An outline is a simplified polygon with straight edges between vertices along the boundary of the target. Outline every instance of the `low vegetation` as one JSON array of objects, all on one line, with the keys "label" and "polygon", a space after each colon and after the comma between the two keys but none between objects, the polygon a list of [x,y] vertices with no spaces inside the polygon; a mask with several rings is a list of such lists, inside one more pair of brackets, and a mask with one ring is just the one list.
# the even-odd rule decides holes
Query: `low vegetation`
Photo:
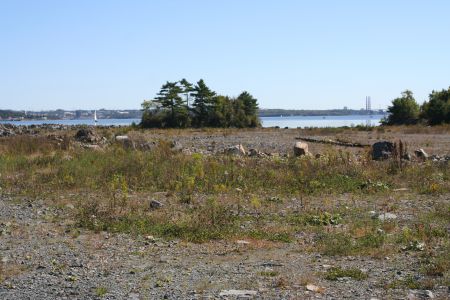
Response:
[{"label": "low vegetation", "polygon": [[333,267],[326,272],[324,277],[328,280],[337,280],[340,278],[344,278],[346,277],[351,278],[357,280],[362,280],[367,279],[368,275],[359,269],[355,268],[349,268],[343,269],[339,267]]},{"label": "low vegetation", "polygon": [[[270,245],[288,243],[295,244],[299,251],[314,253],[331,258],[354,256],[365,256],[374,259],[383,259],[400,254],[415,257],[420,262],[415,275],[427,278],[416,284],[410,277],[393,278],[386,280],[385,289],[428,287],[430,281],[445,284],[449,282],[449,234],[450,204],[443,199],[450,193],[450,170],[447,162],[408,162],[400,165],[394,161],[371,161],[369,153],[359,154],[336,150],[330,147],[317,158],[288,156],[252,157],[218,154],[183,153],[166,140],[160,138],[152,149],[140,150],[128,148],[119,143],[111,143],[99,150],[85,149],[72,143],[71,138],[66,136],[57,140],[41,135],[36,137],[20,136],[0,138],[0,193],[23,197],[31,201],[43,199],[49,204],[68,213],[63,216],[73,220],[66,230],[71,237],[77,238],[82,231],[124,233],[149,241],[153,239],[177,239],[189,242],[202,243],[214,240],[240,241],[245,245],[258,241]],[[354,268],[333,267],[321,275],[324,279],[333,281],[342,278],[365,280],[370,274]],[[405,199],[414,204],[402,218],[384,219],[378,216],[385,213],[401,215]],[[285,286],[278,270],[263,270],[257,275],[267,279],[280,277],[276,285]],[[317,135],[335,132],[342,134],[346,129],[303,129]],[[0,282],[13,273],[11,267],[0,262]],[[122,128],[113,133],[104,128],[102,134],[110,138],[116,134],[130,133],[131,128]],[[95,292],[99,298],[108,292],[100,286]],[[62,216],[54,216],[46,221],[59,223]],[[391,127],[391,131],[411,130],[411,128]],[[74,209],[66,210],[66,203],[72,204]],[[446,126],[434,129],[446,131]],[[161,203],[155,207],[151,201]]]}]

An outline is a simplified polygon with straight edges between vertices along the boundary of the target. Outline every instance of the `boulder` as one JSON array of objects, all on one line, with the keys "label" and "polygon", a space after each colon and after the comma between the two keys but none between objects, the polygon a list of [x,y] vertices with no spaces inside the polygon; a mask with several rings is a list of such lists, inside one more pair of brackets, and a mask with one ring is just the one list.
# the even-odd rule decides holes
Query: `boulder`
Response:
[{"label": "boulder", "polygon": [[434,297],[433,293],[429,290],[410,290],[408,296],[407,300],[415,300],[430,299],[434,299]]},{"label": "boulder", "polygon": [[225,153],[231,155],[245,156],[246,155],[246,151],[244,147],[240,144],[238,145],[232,146],[225,149]]},{"label": "boulder", "polygon": [[249,290],[222,290],[219,295],[221,297],[226,297],[235,296],[241,298],[245,297],[246,298],[250,297],[255,296],[257,295],[257,291]]},{"label": "boulder", "polygon": [[411,161],[412,159],[412,157],[410,153],[407,152],[403,154],[402,157],[403,160]]},{"label": "boulder", "polygon": [[300,156],[307,155],[309,153],[308,148],[308,144],[303,142],[296,142],[294,146],[294,155],[298,157]]},{"label": "boulder", "polygon": [[378,219],[381,221],[393,220],[397,219],[397,215],[393,214],[394,213],[390,213],[386,212],[388,213],[383,213],[379,215],[378,214]]},{"label": "boulder", "polygon": [[151,200],[149,204],[151,209],[158,209],[163,207],[164,206],[163,203],[160,202],[156,200]]},{"label": "boulder", "polygon": [[183,149],[183,145],[178,141],[172,141],[170,144],[170,148],[171,146],[172,150],[176,151],[180,151],[180,153]]},{"label": "boulder", "polygon": [[115,137],[116,141],[117,141],[129,140],[129,137],[125,135],[120,135]]},{"label": "boulder", "polygon": [[75,135],[75,140],[85,143],[95,143],[101,140],[100,139],[97,135],[96,135],[92,129],[87,128],[83,128],[83,129],[78,130],[76,134]]},{"label": "boulder", "polygon": [[423,161],[427,160],[429,156],[423,149],[422,149],[415,150],[415,156],[419,159]]},{"label": "boulder", "polygon": [[381,142],[377,142],[372,145],[372,159],[375,160],[380,160],[387,159],[391,157],[393,152],[395,149],[395,144],[391,142],[387,141],[379,141]]},{"label": "boulder", "polygon": [[266,154],[256,149],[252,148],[253,149],[249,149],[249,151],[248,155],[252,157],[262,157],[266,156]]},{"label": "boulder", "polygon": [[115,140],[121,144],[122,144],[123,147],[127,149],[136,149],[136,145],[135,144],[128,136],[124,135],[122,136],[117,136],[116,135]]}]

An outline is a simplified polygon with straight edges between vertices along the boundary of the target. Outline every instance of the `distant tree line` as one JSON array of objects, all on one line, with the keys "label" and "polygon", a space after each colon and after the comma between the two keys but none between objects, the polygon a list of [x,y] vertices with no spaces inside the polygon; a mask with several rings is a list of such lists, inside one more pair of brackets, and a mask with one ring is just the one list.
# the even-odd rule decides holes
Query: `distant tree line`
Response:
[{"label": "distant tree line", "polygon": [[432,91],[427,102],[426,100],[421,106],[417,103],[411,91],[407,90],[401,93],[401,97],[397,98],[392,101],[392,105],[388,109],[389,116],[382,123],[386,125],[395,125],[423,123],[431,125],[437,125],[446,123],[450,125],[450,87],[446,90],[444,89],[440,91]]},{"label": "distant tree line", "polygon": [[259,109],[259,117],[268,117],[291,116],[337,116],[360,115],[381,114],[385,114],[383,110],[370,110],[370,111],[363,109],[338,109],[316,110],[308,110],[286,109]]},{"label": "distant tree line", "polygon": [[9,110],[0,110],[0,117],[1,119],[14,118],[18,118],[26,116],[24,112]]},{"label": "distant tree line", "polygon": [[142,115],[141,126],[145,128],[176,128],[199,127],[235,127],[239,128],[248,127],[256,127],[260,126],[260,121],[258,115],[258,105],[257,100],[252,95],[245,91],[235,98],[219,95],[208,87],[202,78],[195,85],[189,82],[185,79],[174,82],[166,82],[161,88],[154,99],[142,102]]}]

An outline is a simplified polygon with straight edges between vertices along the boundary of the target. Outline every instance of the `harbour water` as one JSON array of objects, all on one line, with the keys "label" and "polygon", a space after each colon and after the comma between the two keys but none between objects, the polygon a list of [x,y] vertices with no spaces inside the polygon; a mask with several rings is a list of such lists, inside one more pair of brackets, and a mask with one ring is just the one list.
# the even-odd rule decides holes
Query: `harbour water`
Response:
[{"label": "harbour water", "polygon": [[[379,125],[383,115],[350,115],[346,116],[289,116],[267,117],[261,117],[262,127],[273,127],[277,126],[281,128],[316,127],[335,127],[365,125],[375,126]],[[66,120],[34,120],[12,121],[0,121],[0,124],[28,125],[56,124],[69,125],[94,125],[94,120],[83,119]],[[98,119],[97,125],[104,126],[125,126],[130,125],[134,122],[136,124],[140,123],[140,119]]]}]

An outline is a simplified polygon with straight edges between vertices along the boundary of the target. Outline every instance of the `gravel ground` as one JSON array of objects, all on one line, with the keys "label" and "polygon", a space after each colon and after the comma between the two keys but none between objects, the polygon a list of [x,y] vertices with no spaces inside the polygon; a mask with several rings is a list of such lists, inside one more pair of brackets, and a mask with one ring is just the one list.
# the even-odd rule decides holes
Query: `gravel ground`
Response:
[{"label": "gravel ground", "polygon": [[[73,230],[69,218],[64,217],[73,209],[70,205],[60,208],[46,206],[43,201],[28,202],[24,199],[2,196],[0,200],[0,247],[3,272],[11,275],[0,284],[0,299],[203,299],[234,299],[238,296],[219,296],[225,290],[249,290],[257,293],[248,297],[259,299],[339,299],[347,298],[368,299],[405,299],[413,292],[408,290],[384,289],[385,279],[401,279],[417,273],[417,258],[406,253],[378,259],[363,257],[349,257],[327,258],[314,253],[301,251],[299,246],[306,237],[299,234],[297,242],[286,244],[250,240],[248,244],[236,241],[218,241],[201,244],[195,244],[178,241],[167,241],[146,237],[136,237],[120,234],[97,233]],[[358,281],[348,278],[336,281],[327,281],[318,275],[332,266],[356,267],[366,272],[369,276],[367,280]],[[436,299],[445,299],[450,296],[448,287],[440,286],[431,291]],[[323,288],[320,293],[309,291],[304,287],[307,282]],[[262,274],[275,274],[266,277]],[[450,200],[447,194],[446,201]]]},{"label": "gravel ground", "polygon": [[[0,299],[233,299],[237,298],[278,299],[420,299],[419,294],[427,295],[426,291],[411,291],[407,289],[385,289],[386,281],[420,276],[418,259],[414,254],[403,252],[387,257],[376,258],[364,257],[323,257],[313,251],[304,251],[303,243],[310,238],[299,232],[297,240],[287,244],[253,240],[239,241],[216,241],[200,244],[164,240],[141,236],[137,237],[123,234],[96,233],[84,230],[74,229],[71,214],[73,205],[60,206],[50,205],[46,199],[35,200],[0,194],[0,276]],[[150,141],[160,139],[175,141],[179,147],[194,152],[215,153],[237,144],[269,153],[290,154],[296,137],[305,136],[323,139],[340,139],[367,144],[383,139],[396,140],[400,138],[408,143],[409,149],[422,148],[430,154],[449,155],[450,147],[449,133],[420,134],[361,132],[333,135],[325,132],[306,135],[304,131],[292,129],[256,129],[258,130],[212,131],[206,130],[129,132],[132,139]],[[399,220],[408,220],[417,210],[428,209],[433,201],[450,202],[450,195],[446,194],[437,199],[426,198],[412,201],[399,201]],[[332,266],[357,267],[368,274],[368,278],[360,282],[346,277],[336,281],[325,280],[321,274]],[[431,291],[435,299],[450,299],[450,287],[438,286]],[[331,149],[345,149],[319,144],[308,144],[313,155]],[[225,296],[231,290],[248,290],[247,295],[235,296]],[[319,292],[310,291],[306,287],[307,282],[321,288]],[[357,153],[366,151],[359,148],[344,148]]]}]

